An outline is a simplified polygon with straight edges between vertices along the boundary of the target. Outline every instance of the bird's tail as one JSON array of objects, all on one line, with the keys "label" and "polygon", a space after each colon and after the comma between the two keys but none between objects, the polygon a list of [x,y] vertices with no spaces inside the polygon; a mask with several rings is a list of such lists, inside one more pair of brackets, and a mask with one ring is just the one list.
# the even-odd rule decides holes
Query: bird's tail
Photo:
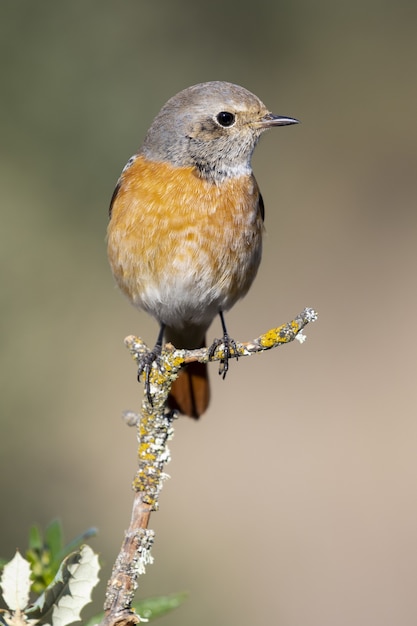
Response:
[{"label": "bird's tail", "polygon": [[[175,409],[186,415],[195,418],[199,418],[208,408],[210,396],[210,390],[207,364],[204,363],[194,362],[189,364],[182,370],[177,379],[173,382],[168,399],[168,405],[170,409]],[[205,337],[204,339],[200,347],[205,346]]]}]

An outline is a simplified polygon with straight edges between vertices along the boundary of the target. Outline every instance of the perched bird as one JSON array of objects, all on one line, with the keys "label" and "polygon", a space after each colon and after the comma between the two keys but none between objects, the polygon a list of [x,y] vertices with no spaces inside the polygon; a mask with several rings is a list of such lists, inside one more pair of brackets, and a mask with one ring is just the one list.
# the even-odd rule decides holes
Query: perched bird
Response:
[{"label": "perched bird", "polygon": [[[251,157],[260,135],[269,128],[297,123],[296,119],[272,114],[256,96],[242,87],[226,82],[214,81],[191,86],[172,97],[163,107],[152,123],[138,152],[129,159],[121,174],[111,200],[108,230],[108,257],[115,278],[120,288],[135,306],[146,311],[158,321],[161,329],[150,360],[158,359],[164,338],[178,348],[194,349],[204,346],[206,332],[216,315],[220,315],[224,337],[212,346],[224,343],[225,355],[221,372],[225,376],[234,342],[228,337],[223,314],[247,293],[256,275],[261,259],[264,212],[263,200],[251,168]],[[209,401],[209,383],[206,364],[192,363],[183,370],[171,389],[169,406],[193,417],[199,417],[207,408]],[[139,368],[139,373],[149,374],[150,361]]]}]

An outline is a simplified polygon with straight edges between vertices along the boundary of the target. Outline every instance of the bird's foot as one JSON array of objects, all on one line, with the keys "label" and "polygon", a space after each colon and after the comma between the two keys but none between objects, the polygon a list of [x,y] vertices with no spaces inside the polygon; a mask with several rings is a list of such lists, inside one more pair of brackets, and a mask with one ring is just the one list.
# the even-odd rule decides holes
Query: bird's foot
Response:
[{"label": "bird's foot", "polygon": [[234,339],[230,338],[226,331],[221,339],[215,339],[209,349],[209,358],[211,359],[219,346],[223,346],[224,350],[224,354],[220,361],[219,370],[219,374],[224,380],[229,368],[229,362],[230,358],[236,358],[238,361],[238,354],[237,345]]},{"label": "bird's foot", "polygon": [[158,364],[161,355],[162,347],[157,344],[153,349],[142,356],[139,363],[137,375],[138,382],[140,382],[143,376],[146,396],[148,400],[151,405],[153,404],[152,399],[150,380],[150,375],[152,367],[155,362]]},{"label": "bird's foot", "polygon": [[165,325],[161,324],[157,340],[153,349],[142,356],[139,363],[137,377],[139,383],[141,381],[142,375],[144,376],[145,390],[146,395],[149,402],[152,406],[152,396],[150,388],[150,374],[154,363],[159,364],[160,358],[162,351],[162,344]]}]

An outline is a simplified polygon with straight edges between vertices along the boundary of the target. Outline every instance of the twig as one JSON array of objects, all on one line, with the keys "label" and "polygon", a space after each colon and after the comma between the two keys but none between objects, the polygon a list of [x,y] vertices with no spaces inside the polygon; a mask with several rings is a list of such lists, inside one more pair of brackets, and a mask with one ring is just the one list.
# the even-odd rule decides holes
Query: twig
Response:
[{"label": "twig", "polygon": [[[171,459],[167,443],[173,436],[174,432],[172,424],[175,414],[166,409],[166,402],[172,383],[177,377],[183,366],[194,361],[204,362],[222,360],[224,356],[224,346],[220,345],[211,357],[208,348],[192,350],[178,350],[169,343],[163,349],[160,359],[153,364],[150,377],[151,404],[145,392],[140,416],[133,420],[130,412],[129,423],[135,422],[138,429],[138,469],[132,485],[135,492],[131,521],[108,583],[105,604],[105,617],[101,626],[129,626],[143,621],[132,609],[133,597],[138,585],[138,577],[145,572],[146,565],[153,562],[150,553],[154,537],[153,531],[147,528],[151,512],[158,509],[158,496],[167,475],[163,472],[165,464]],[[301,331],[308,323],[317,320],[317,314],[313,309],[307,308],[290,322],[270,330],[251,342],[243,343],[236,342],[236,351],[230,356],[243,357],[274,348],[292,341],[297,338],[301,341],[305,338]],[[125,344],[138,364],[149,349],[142,340],[133,336],[125,338]]]}]

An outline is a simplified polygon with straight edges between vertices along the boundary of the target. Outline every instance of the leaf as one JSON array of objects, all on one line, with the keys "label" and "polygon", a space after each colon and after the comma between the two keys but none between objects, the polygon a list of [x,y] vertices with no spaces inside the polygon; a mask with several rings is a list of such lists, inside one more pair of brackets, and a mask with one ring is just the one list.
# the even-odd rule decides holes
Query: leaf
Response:
[{"label": "leaf", "polygon": [[31,583],[30,576],[31,572],[29,562],[21,556],[18,550],[13,559],[8,563],[4,567],[0,585],[1,584],[4,600],[10,610],[24,609],[27,605],[29,601],[29,594]]},{"label": "leaf", "polygon": [[50,616],[54,605],[59,599],[63,593],[68,593],[69,587],[68,587],[71,576],[69,568],[70,565],[79,563],[80,559],[80,554],[77,552],[68,556],[62,563],[55,577],[35,603],[26,610],[26,614],[31,618],[40,619],[45,622],[45,616]]},{"label": "leaf", "polygon": [[91,601],[91,593],[93,589],[99,581],[98,572],[100,568],[97,555],[87,546],[83,546],[80,551],[81,558],[78,564],[69,566],[72,576],[69,585],[69,591],[71,595],[67,595],[62,597],[54,608],[52,622],[54,626],[64,626],[80,619],[80,613],[84,606]]},{"label": "leaf", "polygon": [[80,613],[82,609],[91,599],[92,590],[98,582],[98,574],[99,568],[98,557],[89,546],[85,545],[78,551],[70,555],[63,561],[55,578],[35,604],[24,613],[31,619],[38,619],[40,624],[51,623],[55,626],[64,626],[80,620]]},{"label": "leaf", "polygon": [[133,607],[140,616],[150,621],[167,613],[180,606],[186,599],[188,595],[187,592],[179,592],[168,595],[145,599],[133,605]]},{"label": "leaf", "polygon": [[[142,620],[151,621],[171,611],[179,606],[184,602],[188,595],[186,592],[178,592],[169,595],[149,598],[136,603],[132,607]],[[102,622],[105,616],[104,612],[93,617],[86,622],[83,626],[94,626]]]},{"label": "leaf", "polygon": [[29,549],[32,550],[41,550],[43,545],[43,541],[42,538],[41,533],[38,526],[36,525],[35,525],[30,528],[29,535]]},{"label": "leaf", "polygon": [[45,531],[45,543],[49,550],[51,555],[51,561],[54,561],[63,548],[63,534],[62,525],[59,520],[53,520],[47,527]]},{"label": "leaf", "polygon": [[59,520],[54,520],[47,527],[44,533],[44,539],[41,531],[38,526],[34,526],[30,529],[29,540],[29,547],[25,555],[31,564],[32,576],[32,585],[31,590],[38,595],[44,592],[47,587],[53,580],[57,573],[62,561],[71,553],[79,549],[81,545],[85,543],[88,538],[95,535],[97,532],[95,528],[90,528],[78,536],[68,544],[64,546],[64,539],[62,525]]}]

